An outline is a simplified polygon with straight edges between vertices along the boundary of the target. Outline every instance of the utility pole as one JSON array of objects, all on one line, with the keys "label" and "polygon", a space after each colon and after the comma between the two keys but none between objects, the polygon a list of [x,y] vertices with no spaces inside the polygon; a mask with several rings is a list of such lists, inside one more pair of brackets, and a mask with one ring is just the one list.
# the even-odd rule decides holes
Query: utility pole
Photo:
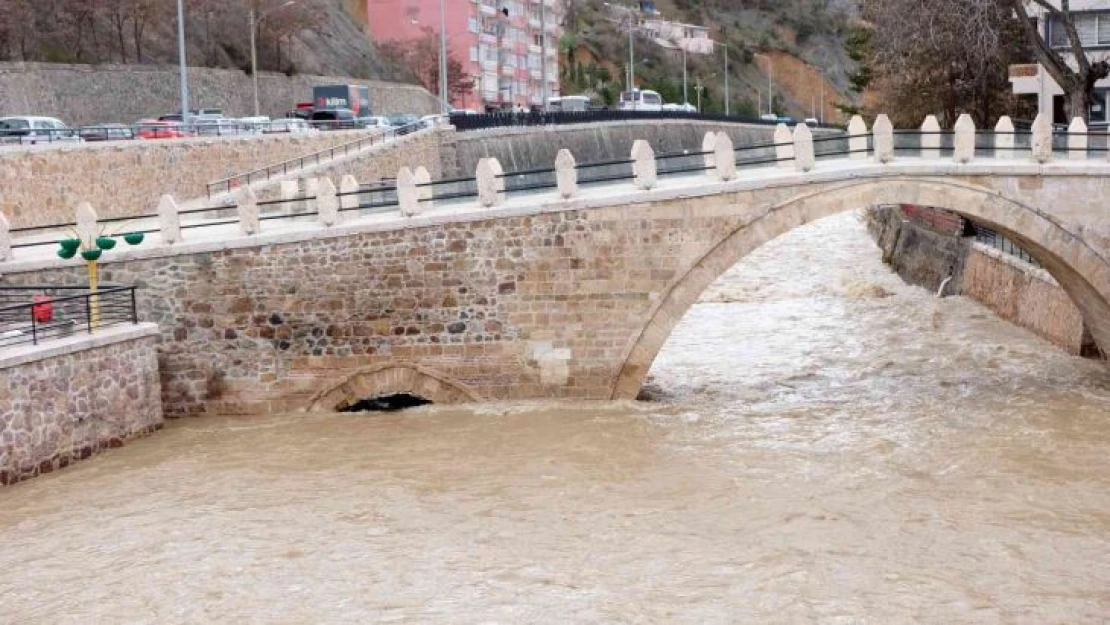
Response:
[{"label": "utility pole", "polygon": [[185,40],[183,0],[177,0],[178,42],[180,77],[180,88],[182,123],[187,123],[188,107],[189,98]]},{"label": "utility pole", "polygon": [[698,113],[701,113],[702,107],[701,97],[702,95],[702,89],[699,76],[696,80],[697,103],[697,107]]},{"label": "utility pole", "polygon": [[726,116],[730,116],[730,102],[729,71],[728,44],[724,44],[725,68],[725,112]]},{"label": "utility pole", "polygon": [[546,20],[546,7],[545,0],[540,0],[541,48],[541,110],[546,112],[548,107],[547,62],[547,43]]},{"label": "utility pole", "polygon": [[441,32],[440,51],[440,97],[442,104],[442,111],[444,115],[450,113],[450,106],[448,91],[448,76],[447,41],[445,11],[444,0],[440,0],[439,4],[440,16],[440,28]]},{"label": "utility pole", "polygon": [[685,45],[682,46],[683,56],[683,104],[688,104],[689,102],[688,96],[687,59],[687,51]]},{"label": "utility pole", "polygon": [[254,5],[251,3],[249,10],[250,44],[251,52],[251,65],[253,85],[253,104],[254,116],[258,117],[260,113],[258,82],[257,54],[256,45],[256,14]]},{"label": "utility pole", "polygon": [[633,35],[634,21],[634,10],[632,7],[628,7],[629,29],[629,69],[628,73],[629,77],[628,86],[628,91],[632,91],[635,89],[634,82],[634,39]]}]

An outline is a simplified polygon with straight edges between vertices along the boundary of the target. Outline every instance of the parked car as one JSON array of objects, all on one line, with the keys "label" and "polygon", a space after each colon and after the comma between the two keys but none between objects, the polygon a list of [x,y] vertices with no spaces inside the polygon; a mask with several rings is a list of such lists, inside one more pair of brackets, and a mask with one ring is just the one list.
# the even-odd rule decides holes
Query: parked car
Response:
[{"label": "parked car", "polygon": [[808,126],[815,127],[819,125],[820,123],[818,119],[811,117],[806,117],[804,123]]},{"label": "parked car", "polygon": [[770,122],[777,122],[779,118],[778,116],[772,113],[767,113],[769,114],[764,114],[760,115],[760,120]]},{"label": "parked car", "polygon": [[378,116],[371,116],[367,117],[362,117],[358,118],[359,123],[366,128],[371,128],[386,129],[392,126],[386,117]]},{"label": "parked car", "polygon": [[625,91],[620,94],[620,99],[618,105],[619,110],[626,111],[659,111],[663,110],[663,101],[662,97],[658,92],[650,90],[645,90],[636,89],[629,91]]},{"label": "parked car", "polygon": [[190,123],[188,129],[200,136],[224,136],[244,134],[250,131],[250,126],[236,120],[219,118],[198,118]]},{"label": "parked car", "polygon": [[696,106],[688,103],[681,104],[673,103],[669,103],[662,106],[662,111],[697,113],[698,111]]},{"label": "parked car", "polygon": [[100,125],[83,127],[78,130],[79,136],[87,142],[126,140],[132,140],[136,138],[136,133],[131,127],[121,124],[104,124]]},{"label": "parked car", "polygon": [[352,110],[339,108],[335,109],[317,110],[312,113],[309,120],[312,126],[322,130],[338,130],[355,129],[361,127],[356,116]]},{"label": "parked car", "polygon": [[308,121],[301,119],[282,119],[275,120],[261,127],[264,134],[284,133],[295,134],[306,134],[319,132],[317,129],[310,125]]},{"label": "parked car", "polygon": [[57,118],[37,116],[12,116],[0,118],[0,143],[18,143],[26,145],[59,142],[82,142],[81,137]]},{"label": "parked car", "polygon": [[137,131],[137,136],[141,139],[173,139],[193,137],[193,134],[183,130],[180,124],[168,121],[154,120],[143,120],[136,123]]},{"label": "parked car", "polygon": [[396,114],[388,117],[389,124],[397,130],[397,135],[405,135],[418,129],[417,125],[420,120],[416,115],[410,114]]}]

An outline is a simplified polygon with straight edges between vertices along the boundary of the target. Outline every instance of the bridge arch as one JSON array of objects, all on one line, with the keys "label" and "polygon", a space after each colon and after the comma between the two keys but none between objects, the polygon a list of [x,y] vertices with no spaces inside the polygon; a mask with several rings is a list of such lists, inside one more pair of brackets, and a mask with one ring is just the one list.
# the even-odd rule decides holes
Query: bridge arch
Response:
[{"label": "bridge arch", "polygon": [[1079,308],[1097,344],[1104,354],[1110,354],[1110,304],[1104,294],[1110,294],[1110,261],[1043,211],[1005,197],[993,190],[958,181],[931,179],[894,178],[852,181],[797,196],[771,206],[754,218],[733,230],[674,282],[653,307],[642,329],[625,349],[620,371],[612,387],[611,399],[631,399],[637,396],[656,356],[682,317],[709,286],[744,257],[765,243],[800,226],[844,211],[882,204],[917,204],[945,209],[995,230],[1019,244],[1055,278]]},{"label": "bridge arch", "polygon": [[454,404],[481,401],[481,397],[470,388],[431,369],[413,364],[380,364],[358,369],[338,383],[330,385],[313,395],[305,408],[305,412],[327,412],[341,410],[364,399],[393,395],[408,394],[420,397],[433,403]]}]

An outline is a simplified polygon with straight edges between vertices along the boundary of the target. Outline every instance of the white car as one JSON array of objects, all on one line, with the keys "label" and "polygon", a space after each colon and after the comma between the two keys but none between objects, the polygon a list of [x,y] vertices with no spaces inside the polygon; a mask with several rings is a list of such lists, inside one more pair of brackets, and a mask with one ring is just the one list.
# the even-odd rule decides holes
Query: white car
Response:
[{"label": "white car", "polygon": [[50,117],[34,116],[12,116],[8,117],[0,117],[0,143],[18,143],[26,145],[32,145],[58,142],[79,143],[84,141],[75,130],[68,127],[58,119]]},{"label": "white car", "polygon": [[314,134],[320,131],[304,119],[294,118],[275,119],[267,125],[263,127],[263,134],[281,133],[298,134]]},{"label": "white car", "polygon": [[372,128],[387,129],[392,127],[392,126],[387,118],[380,116],[370,116],[358,118],[358,121],[366,128]]},{"label": "white car", "polygon": [[662,108],[663,111],[679,112],[694,113],[698,113],[697,107],[689,103],[679,104],[675,104],[664,104]]}]

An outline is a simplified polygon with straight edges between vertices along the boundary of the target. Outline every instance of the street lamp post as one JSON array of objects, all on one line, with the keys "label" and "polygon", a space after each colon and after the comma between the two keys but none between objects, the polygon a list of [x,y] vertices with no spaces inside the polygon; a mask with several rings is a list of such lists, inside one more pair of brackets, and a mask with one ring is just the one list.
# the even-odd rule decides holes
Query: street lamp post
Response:
[{"label": "street lamp post", "polygon": [[626,74],[627,78],[627,83],[626,90],[630,91],[634,90],[634,19],[634,8],[623,4],[617,5],[607,2],[603,3],[607,7],[619,6],[625,10],[628,21],[628,39],[629,57],[628,70]]},{"label": "street lamp post", "polygon": [[256,39],[256,32],[258,27],[267,16],[279,10],[297,3],[300,0],[289,0],[283,4],[263,14],[256,19],[256,12],[253,2],[250,6],[249,11],[250,33],[251,63],[252,71],[253,91],[254,116],[258,117],[260,113],[257,60]]},{"label": "street lamp post", "polygon": [[179,55],[180,81],[180,89],[182,124],[187,122],[189,95],[188,92],[188,84],[185,41],[184,18],[184,13],[183,0],[177,0],[178,51]]},{"label": "street lamp post", "polygon": [[450,114],[450,107],[448,89],[448,76],[447,39],[446,28],[445,5],[444,0],[439,0],[440,26],[440,93],[441,105],[443,114]]},{"label": "street lamp post", "polygon": [[728,44],[714,41],[714,44],[723,48],[724,50],[724,71],[725,107],[725,114],[730,116],[730,93],[729,60],[728,52],[729,48]]},{"label": "street lamp post", "polygon": [[753,57],[760,57],[766,60],[768,65],[768,114],[773,114],[773,60],[767,55],[757,53],[753,53]]},{"label": "street lamp post", "polygon": [[683,104],[689,104],[688,91],[688,83],[687,60],[687,51],[685,45],[681,43],[683,54]]}]

